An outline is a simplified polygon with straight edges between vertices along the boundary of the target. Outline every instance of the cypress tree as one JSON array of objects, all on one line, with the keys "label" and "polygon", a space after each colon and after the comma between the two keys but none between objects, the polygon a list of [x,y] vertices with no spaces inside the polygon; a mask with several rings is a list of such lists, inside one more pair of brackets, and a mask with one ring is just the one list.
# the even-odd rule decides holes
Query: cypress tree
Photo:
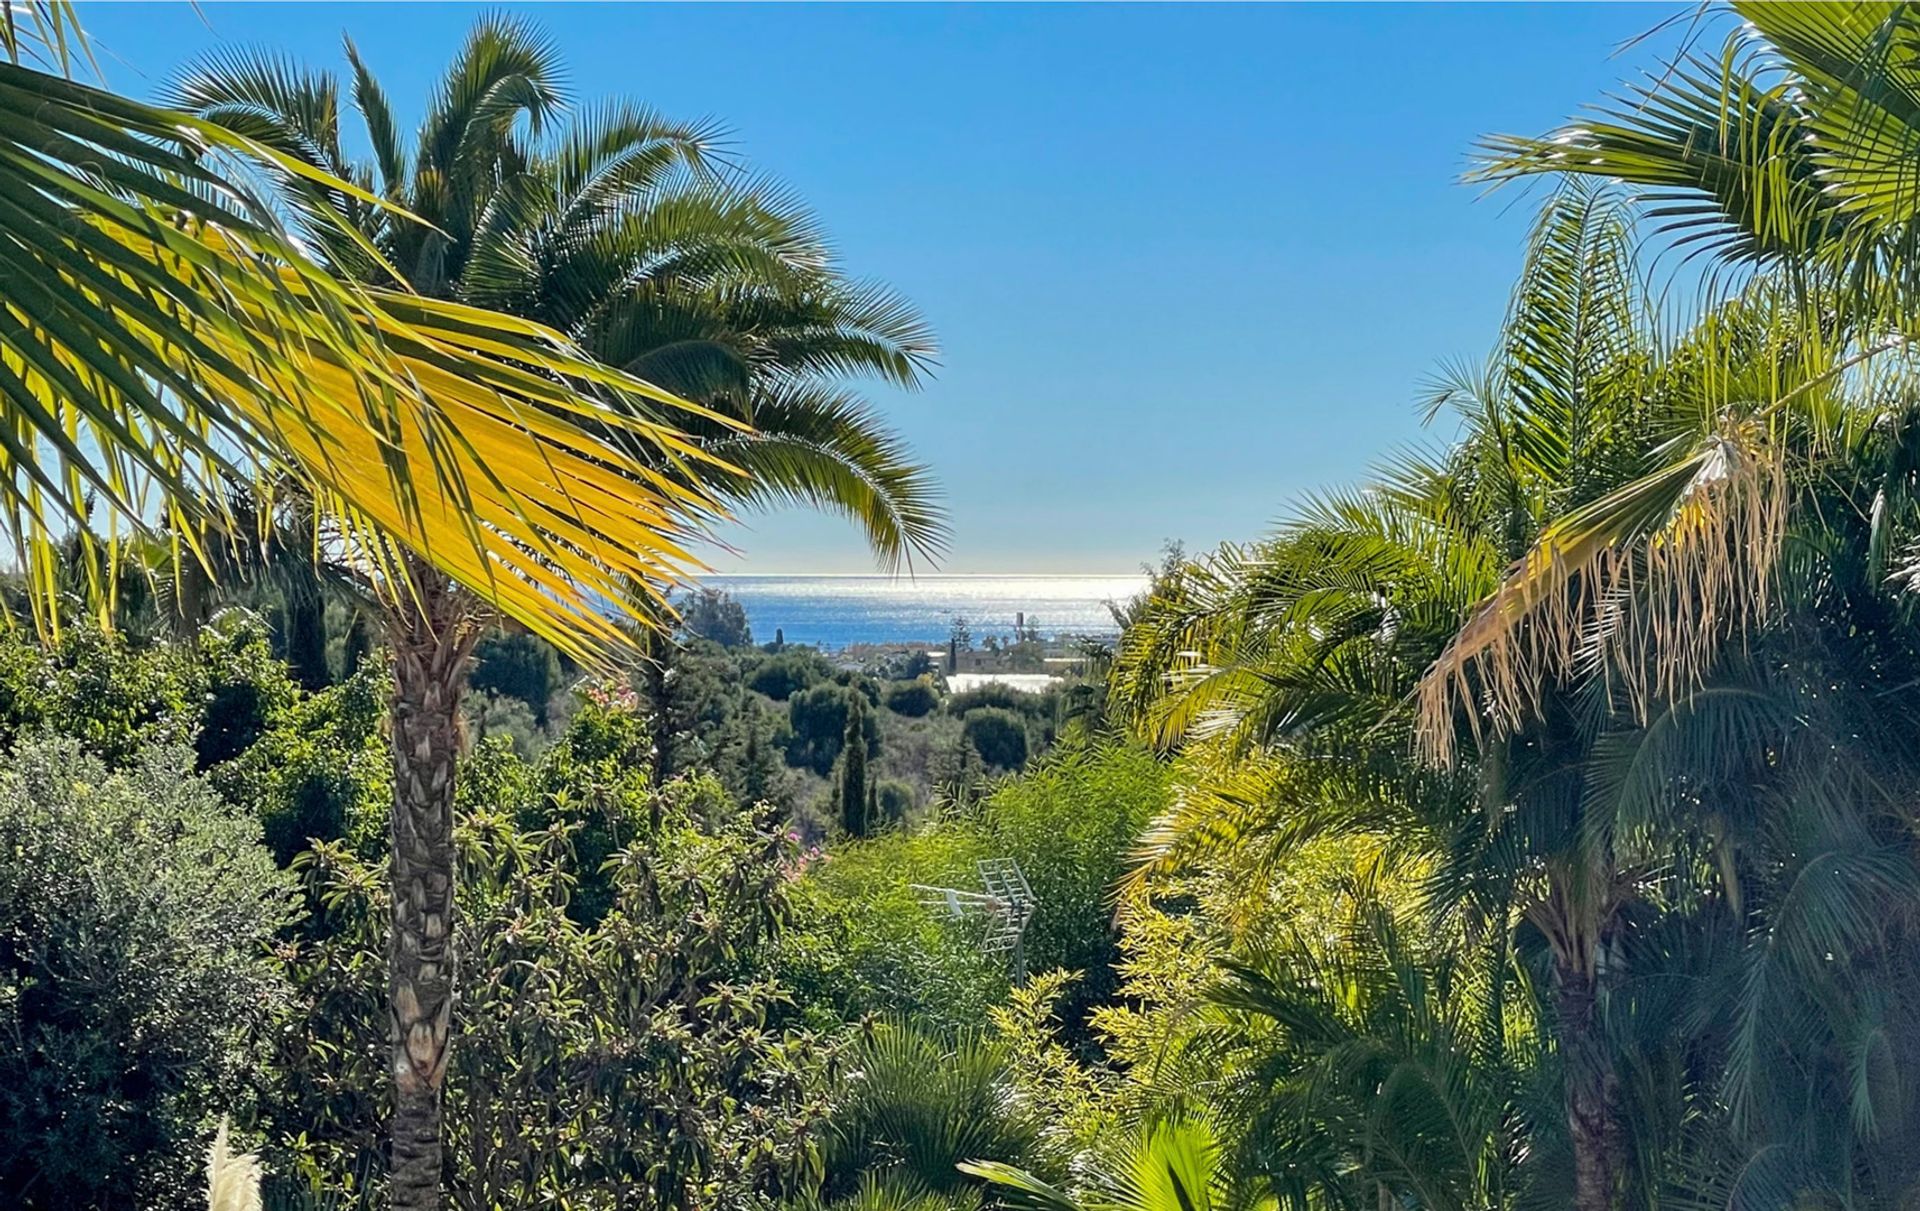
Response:
[{"label": "cypress tree", "polygon": [[849,836],[866,837],[872,822],[868,812],[867,749],[864,733],[865,714],[863,696],[856,690],[848,695],[847,728],[842,748],[839,796],[843,826]]},{"label": "cypress tree", "polygon": [[756,804],[771,798],[775,773],[770,755],[766,751],[762,741],[762,725],[758,708],[750,705],[751,713],[747,720],[747,738],[742,761],[742,801],[749,805]]}]

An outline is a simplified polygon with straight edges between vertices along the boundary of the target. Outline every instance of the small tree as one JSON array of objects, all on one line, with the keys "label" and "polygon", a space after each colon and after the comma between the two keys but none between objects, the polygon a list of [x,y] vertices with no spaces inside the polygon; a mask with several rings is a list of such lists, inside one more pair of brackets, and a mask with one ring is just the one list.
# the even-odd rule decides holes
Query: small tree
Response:
[{"label": "small tree", "polygon": [[778,791],[779,766],[763,737],[765,726],[760,709],[749,700],[745,721],[746,737],[740,764],[741,799],[744,805],[749,806],[772,800]]},{"label": "small tree", "polygon": [[564,676],[558,654],[552,645],[531,632],[495,632],[480,640],[475,647],[473,668],[468,679],[470,688],[518,699],[526,703],[540,727],[546,726],[550,702],[560,689]]},{"label": "small tree", "polygon": [[[875,713],[869,711],[867,697],[860,688],[829,684],[816,686],[793,696],[789,701],[789,723],[792,733],[788,746],[787,761],[789,765],[806,767],[823,777],[828,777],[845,746],[849,717],[858,709],[861,732],[870,755],[878,744],[879,731]],[[854,699],[860,700],[856,709]]]},{"label": "small tree", "polygon": [[1026,727],[1021,717],[1008,710],[992,707],[975,709],[966,716],[963,728],[965,738],[986,765],[1004,770],[1017,770],[1025,764],[1028,750]]},{"label": "small tree", "polygon": [[875,780],[875,785],[878,816],[870,815],[870,820],[877,820],[889,823],[898,823],[904,819],[913,806],[914,794],[912,786],[904,782],[896,780]]},{"label": "small tree", "polygon": [[842,747],[839,796],[843,826],[851,837],[866,837],[878,814],[871,805],[867,775],[867,746],[865,734],[866,713],[863,696],[854,692],[848,696],[847,725]]},{"label": "small tree", "polygon": [[752,645],[752,635],[745,609],[729,593],[713,588],[703,588],[691,598],[681,610],[681,626],[688,633],[711,641],[729,649],[746,647]]},{"label": "small tree", "polygon": [[962,616],[956,616],[953,621],[950,634],[947,667],[949,673],[958,672],[960,652],[972,650],[972,634],[966,618]]},{"label": "small tree", "polygon": [[926,716],[939,706],[939,693],[928,679],[921,679],[894,683],[886,689],[885,704],[890,711],[901,716],[915,718]]}]

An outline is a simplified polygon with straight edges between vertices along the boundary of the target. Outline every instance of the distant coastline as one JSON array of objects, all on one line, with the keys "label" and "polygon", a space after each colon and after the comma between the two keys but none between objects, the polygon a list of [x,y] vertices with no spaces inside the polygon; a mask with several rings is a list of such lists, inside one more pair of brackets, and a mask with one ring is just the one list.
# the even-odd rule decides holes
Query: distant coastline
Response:
[{"label": "distant coastline", "polygon": [[1123,601],[1142,590],[1148,582],[1143,574],[1098,575],[990,574],[925,574],[912,577],[829,573],[796,574],[744,573],[704,578],[703,585],[730,593],[744,607],[757,642],[776,638],[835,650],[865,644],[945,644],[957,619],[963,619],[977,643],[990,636],[1009,639],[1020,624],[1050,640],[1074,636],[1111,636],[1119,630],[1107,603]]}]

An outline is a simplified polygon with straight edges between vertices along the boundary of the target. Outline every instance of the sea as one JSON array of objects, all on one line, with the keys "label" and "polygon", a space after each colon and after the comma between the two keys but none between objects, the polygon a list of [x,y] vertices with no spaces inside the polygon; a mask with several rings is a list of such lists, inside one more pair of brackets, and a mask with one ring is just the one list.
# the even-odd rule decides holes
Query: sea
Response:
[{"label": "sea", "polygon": [[730,593],[745,608],[756,643],[771,641],[779,629],[786,641],[837,649],[859,644],[945,643],[956,619],[965,619],[976,644],[990,635],[1010,638],[1020,617],[1043,637],[1113,635],[1117,629],[1106,603],[1125,600],[1145,588],[1145,576],[921,575],[910,578],[873,575],[729,575],[705,577],[701,583]]}]

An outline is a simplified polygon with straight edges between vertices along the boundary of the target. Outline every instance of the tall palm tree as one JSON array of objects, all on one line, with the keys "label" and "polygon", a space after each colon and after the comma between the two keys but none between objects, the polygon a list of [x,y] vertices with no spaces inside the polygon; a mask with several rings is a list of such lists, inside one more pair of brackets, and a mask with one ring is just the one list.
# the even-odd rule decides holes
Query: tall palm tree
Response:
[{"label": "tall palm tree", "polygon": [[[1546,529],[1427,678],[1428,729],[1444,748],[1448,720],[1475,674],[1513,663],[1521,633],[1560,612],[1570,585],[1605,581],[1630,565],[1650,565],[1648,583],[1664,582],[1664,600],[1642,607],[1639,634],[1662,650],[1657,677],[1665,692],[1694,683],[1712,660],[1724,627],[1692,625],[1713,614],[1740,625],[1756,619],[1785,528],[1775,507],[1785,459],[1811,466],[1836,455],[1833,444],[1792,445],[1787,433],[1818,415],[1834,378],[1903,373],[1920,308],[1914,234],[1920,227],[1920,190],[1913,167],[1920,155],[1920,67],[1913,51],[1920,9],[1897,3],[1775,4],[1736,0],[1712,10],[1739,22],[1715,58],[1687,53],[1624,99],[1542,137],[1491,136],[1477,178],[1498,182],[1543,173],[1623,182],[1650,200],[1660,233],[1688,254],[1708,257],[1709,289],[1761,294],[1790,321],[1775,356],[1800,363],[1778,383],[1753,383],[1744,407],[1703,410],[1705,423],[1648,473]],[[1913,516],[1882,513],[1883,534],[1911,536]]]},{"label": "tall palm tree", "polygon": [[[1688,705],[1715,664],[1709,647],[1676,664],[1671,628],[1741,626],[1759,616],[1775,565],[1748,552],[1780,543],[1792,487],[1776,454],[1739,446],[1672,465],[1672,451],[1707,445],[1728,413],[1751,412],[1796,380],[1838,430],[1857,426],[1859,414],[1837,409],[1838,380],[1820,380],[1764,293],[1752,293],[1670,338],[1640,290],[1630,219],[1618,196],[1577,188],[1558,195],[1543,212],[1498,352],[1485,370],[1447,375],[1430,402],[1460,410],[1463,438],[1438,458],[1409,457],[1369,494],[1325,500],[1274,543],[1250,552],[1228,551],[1185,575],[1124,639],[1117,692],[1151,736],[1197,744],[1221,763],[1147,838],[1162,862],[1178,862],[1194,848],[1263,836],[1283,848],[1328,832],[1388,833],[1432,863],[1432,908],[1541,945],[1545,963],[1543,1014],[1556,1042],[1577,1207],[1600,1211],[1650,1176],[1663,1141],[1623,1130],[1631,1088],[1608,1040],[1607,1014],[1630,970],[1627,945],[1637,914],[1703,877],[1679,855],[1725,866],[1734,858],[1713,817],[1682,793],[1622,794],[1629,780],[1598,757],[1671,736],[1750,735],[1757,726],[1739,694]],[[1676,536],[1649,554],[1567,548],[1559,540],[1625,508],[1658,475],[1684,523],[1646,514],[1630,524]],[[1413,762],[1417,739],[1429,753],[1471,753],[1470,769],[1423,769]],[[1800,424],[1772,432],[1777,451],[1836,440]]]},{"label": "tall palm tree", "polygon": [[[336,270],[374,283],[396,278],[422,296],[508,310],[568,334],[621,374],[668,381],[709,407],[677,447],[656,441],[639,474],[654,490],[700,502],[715,497],[749,503],[783,499],[834,508],[862,522],[878,556],[887,564],[937,552],[942,529],[926,474],[860,403],[822,378],[844,370],[876,370],[903,384],[916,382],[931,351],[922,324],[890,293],[845,282],[806,217],[780,194],[721,170],[709,127],[674,123],[630,106],[609,106],[556,133],[565,98],[553,44],[520,22],[494,17],[478,23],[433,95],[410,151],[403,141],[388,97],[349,43],[350,84],[270,56],[217,56],[186,74],[171,90],[173,104],[274,149],[307,171],[283,174],[282,185],[304,217],[346,215],[351,232],[315,225],[312,240]],[[389,630],[394,666],[393,962],[390,989],[396,1095],[391,1167],[395,1206],[437,1207],[444,1169],[438,1108],[453,1024],[452,813],[462,691],[479,626],[472,595],[418,560],[363,560],[409,608],[394,612]],[[374,162],[352,163],[341,149],[342,107],[348,97],[365,124]],[[659,578],[646,568],[630,568],[642,617]],[[403,206],[432,227],[398,222],[374,197]],[[576,489],[600,495],[617,489],[605,478]],[[353,191],[330,187],[315,174],[358,183]]]},{"label": "tall palm tree", "polygon": [[[405,809],[395,817],[394,1046],[401,1087],[395,1152],[400,1204],[438,1205],[438,1096],[451,1008],[451,777],[460,666],[470,641],[455,589],[476,595],[584,656],[623,638],[600,605],[638,584],[654,594],[686,564],[685,537],[717,509],[689,462],[709,461],[658,417],[684,406],[671,395],[584,358],[551,329],[390,284],[368,289],[318,268],[241,175],[210,167],[211,156],[237,153],[287,179],[311,184],[308,235],[381,262],[380,253],[327,198],[344,199],[401,227],[416,221],[360,187],[217,123],[133,103],[17,62],[37,45],[17,6],[6,7],[0,85],[0,256],[11,288],[0,308],[0,508],[44,624],[58,625],[55,527],[63,516],[85,535],[89,492],[105,500],[118,527],[142,526],[157,488],[172,533],[196,548],[219,517],[220,483],[237,478],[268,484],[290,469],[365,567],[379,570],[402,635],[394,752]],[[73,26],[64,7],[32,8],[41,52],[59,60]]]},{"label": "tall palm tree", "polygon": [[[785,192],[732,167],[713,125],[676,123],[638,106],[615,102],[587,109],[563,129],[555,129],[567,106],[556,49],[534,29],[515,21],[491,18],[476,27],[438,88],[411,155],[404,148],[386,95],[349,43],[350,84],[267,55],[225,55],[206,60],[177,81],[168,100],[313,167],[350,180],[431,220],[433,229],[394,221],[387,209],[297,183],[305,210],[346,213],[385,260],[372,259],[360,242],[321,234],[329,263],[376,280],[391,267],[419,291],[523,316],[564,333],[601,361],[714,410],[696,436],[713,458],[662,470],[695,476],[709,490],[743,504],[797,503],[843,513],[863,528],[877,557],[888,567],[939,553],[944,531],[931,478],[865,403],[835,380],[851,373],[916,388],[932,364],[934,342],[922,319],[891,290],[846,279],[812,217]],[[341,151],[342,105],[349,97],[366,127],[375,162],[356,164]]]}]

